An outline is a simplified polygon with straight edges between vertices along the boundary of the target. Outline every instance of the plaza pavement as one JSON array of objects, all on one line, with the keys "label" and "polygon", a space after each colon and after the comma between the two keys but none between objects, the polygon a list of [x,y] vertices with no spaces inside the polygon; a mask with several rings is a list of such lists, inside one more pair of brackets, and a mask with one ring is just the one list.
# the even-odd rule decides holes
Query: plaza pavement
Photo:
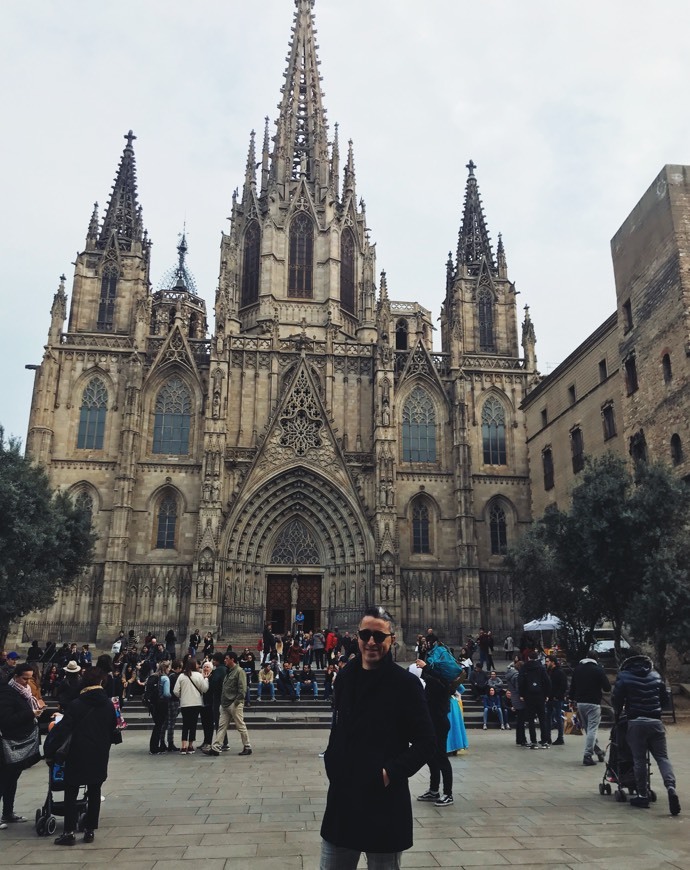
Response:
[{"label": "plaza pavement", "polygon": [[[267,731],[252,734],[253,756],[239,759],[240,739],[231,732],[231,751],[214,760],[201,755],[149,757],[147,733],[124,733],[124,744],[113,749],[96,843],[68,848],[55,847],[51,838],[38,838],[31,822],[47,791],[47,767],[42,763],[21,775],[15,809],[31,821],[0,831],[0,866],[67,870],[109,864],[121,870],[213,870],[318,869],[319,831],[326,793],[326,780],[319,754],[327,738],[327,731]],[[597,785],[604,766],[582,767],[582,737],[568,737],[566,746],[537,751],[515,748],[514,732],[470,731],[470,751],[452,759],[455,781],[455,804],[445,809],[414,801],[415,844],[402,860],[405,870],[433,867],[477,868],[507,867],[648,870],[690,867],[690,726],[676,725],[668,728],[670,752],[679,781],[679,794],[685,813],[671,818],[656,768],[653,782],[660,799],[650,810],[637,810],[598,794]],[[427,789],[426,768],[410,781],[413,796]]]}]

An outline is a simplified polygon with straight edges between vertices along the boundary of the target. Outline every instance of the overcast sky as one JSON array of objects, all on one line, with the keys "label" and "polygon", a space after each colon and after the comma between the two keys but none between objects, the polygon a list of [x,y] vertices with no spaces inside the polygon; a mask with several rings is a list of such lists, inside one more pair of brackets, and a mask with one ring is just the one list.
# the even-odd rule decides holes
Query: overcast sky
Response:
[{"label": "overcast sky", "polygon": [[[377,242],[377,270],[386,269],[391,299],[422,302],[438,317],[445,285],[445,260],[457,243],[468,159],[473,159],[493,243],[502,231],[510,271],[536,326],[539,369],[547,373],[616,308],[609,241],[665,163],[690,163],[690,113],[688,109],[690,3],[677,0],[519,0],[317,0],[315,10],[329,123],[340,122],[340,145],[354,139],[358,194],[365,199],[372,241]],[[294,0],[120,0],[110,3],[3,0],[0,38],[2,207],[0,211],[0,356],[0,425],[25,440],[33,376],[23,365],[41,362],[53,294],[64,271],[70,294],[75,252],[82,249],[94,200],[105,206],[128,129],[134,129],[140,200],[153,247],[153,286],[175,262],[179,231],[186,220],[190,268],[212,314],[221,230],[227,229],[233,189],[242,183],[250,130],[262,131],[264,115],[275,121],[294,9]]]}]

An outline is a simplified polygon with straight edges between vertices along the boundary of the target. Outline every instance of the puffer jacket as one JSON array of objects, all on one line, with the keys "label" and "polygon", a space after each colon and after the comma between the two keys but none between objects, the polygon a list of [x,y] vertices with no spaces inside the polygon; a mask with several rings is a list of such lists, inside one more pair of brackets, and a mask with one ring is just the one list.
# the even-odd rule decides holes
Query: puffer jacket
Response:
[{"label": "puffer jacket", "polygon": [[631,656],[623,662],[613,689],[612,702],[617,715],[625,710],[629,721],[640,717],[661,719],[662,709],[668,700],[668,694],[663,680],[658,672],[654,669],[652,661],[646,655]]}]

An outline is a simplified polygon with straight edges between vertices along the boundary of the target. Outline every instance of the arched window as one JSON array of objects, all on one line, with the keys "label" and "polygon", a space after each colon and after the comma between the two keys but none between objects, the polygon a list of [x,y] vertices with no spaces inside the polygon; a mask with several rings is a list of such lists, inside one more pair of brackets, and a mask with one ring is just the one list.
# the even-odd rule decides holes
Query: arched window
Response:
[{"label": "arched window", "polygon": [[197,336],[198,318],[196,313],[192,312],[190,315],[189,321],[188,334],[190,338],[196,338]]},{"label": "arched window", "polygon": [[436,425],[434,404],[428,393],[420,387],[415,387],[405,403],[403,410],[402,435],[403,439],[403,462],[436,462]]},{"label": "arched window", "polygon": [[340,296],[341,306],[350,313],[355,313],[355,243],[353,233],[347,228],[341,236],[341,255],[340,278]]},{"label": "arched window", "polygon": [[92,526],[93,516],[93,498],[87,491],[83,490],[76,496],[75,505],[88,519],[89,525]]},{"label": "arched window", "polygon": [[431,552],[430,541],[430,517],[429,508],[426,502],[422,499],[418,499],[413,503],[412,512],[412,531],[413,529],[412,552],[422,554]]},{"label": "arched window", "polygon": [[506,465],[506,434],[505,409],[499,400],[492,396],[487,399],[482,410],[482,418],[483,463],[487,465]]},{"label": "arched window", "polygon": [[247,227],[244,238],[244,245],[241,302],[242,306],[253,304],[258,300],[259,290],[260,258],[261,236],[259,224],[256,220],[251,220]]},{"label": "arched window", "polygon": [[104,383],[100,378],[96,377],[90,380],[83,392],[81,408],[77,444],[77,449],[90,449],[101,450],[103,446],[104,433],[107,408],[108,394]]},{"label": "arched window", "polygon": [[408,325],[406,320],[401,319],[397,322],[395,331],[396,339],[396,350],[408,350]]},{"label": "arched window", "polygon": [[498,504],[493,504],[490,509],[489,515],[490,527],[490,533],[491,555],[505,555],[508,549],[507,542],[507,533],[506,514],[502,507]]},{"label": "arched window", "polygon": [[101,281],[101,289],[97,322],[97,329],[100,331],[112,331],[113,327],[115,303],[119,273],[116,265],[112,263],[106,265],[103,271]]},{"label": "arched window", "polygon": [[491,352],[495,351],[494,325],[494,303],[492,291],[487,287],[482,287],[479,291],[477,297],[479,332],[479,346],[481,351]]},{"label": "arched window", "polygon": [[313,298],[313,252],[314,232],[313,221],[303,212],[295,217],[291,223],[289,243],[290,247],[289,256],[288,296],[295,298]]},{"label": "arched window", "polygon": [[177,312],[175,308],[171,307],[168,312],[168,331],[171,332],[174,326]]},{"label": "arched window", "polygon": [[672,368],[670,356],[668,353],[665,353],[662,358],[663,377],[665,383],[669,383],[672,379]]},{"label": "arched window", "polygon": [[677,433],[674,433],[671,439],[671,454],[673,465],[679,465],[683,460],[683,455],[681,439]]},{"label": "arched window", "polygon": [[162,387],[156,399],[154,429],[153,452],[157,454],[180,455],[189,453],[189,440],[191,413],[191,399],[189,391],[183,381],[178,377],[174,377]]},{"label": "arched window", "polygon": [[173,494],[168,493],[164,495],[159,504],[157,519],[156,549],[175,549],[177,517],[177,500]]}]

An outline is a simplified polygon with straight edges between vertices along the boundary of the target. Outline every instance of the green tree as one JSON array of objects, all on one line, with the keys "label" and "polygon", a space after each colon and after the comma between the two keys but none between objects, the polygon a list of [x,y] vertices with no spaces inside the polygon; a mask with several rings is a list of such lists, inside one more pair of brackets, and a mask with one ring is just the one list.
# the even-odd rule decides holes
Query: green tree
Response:
[{"label": "green tree", "polygon": [[46,473],[21,455],[19,443],[11,439],[6,444],[3,431],[0,426],[0,645],[4,645],[11,622],[33,610],[46,608],[52,604],[59,589],[73,582],[90,561],[95,540],[88,515],[76,507],[66,493],[53,493]]}]

